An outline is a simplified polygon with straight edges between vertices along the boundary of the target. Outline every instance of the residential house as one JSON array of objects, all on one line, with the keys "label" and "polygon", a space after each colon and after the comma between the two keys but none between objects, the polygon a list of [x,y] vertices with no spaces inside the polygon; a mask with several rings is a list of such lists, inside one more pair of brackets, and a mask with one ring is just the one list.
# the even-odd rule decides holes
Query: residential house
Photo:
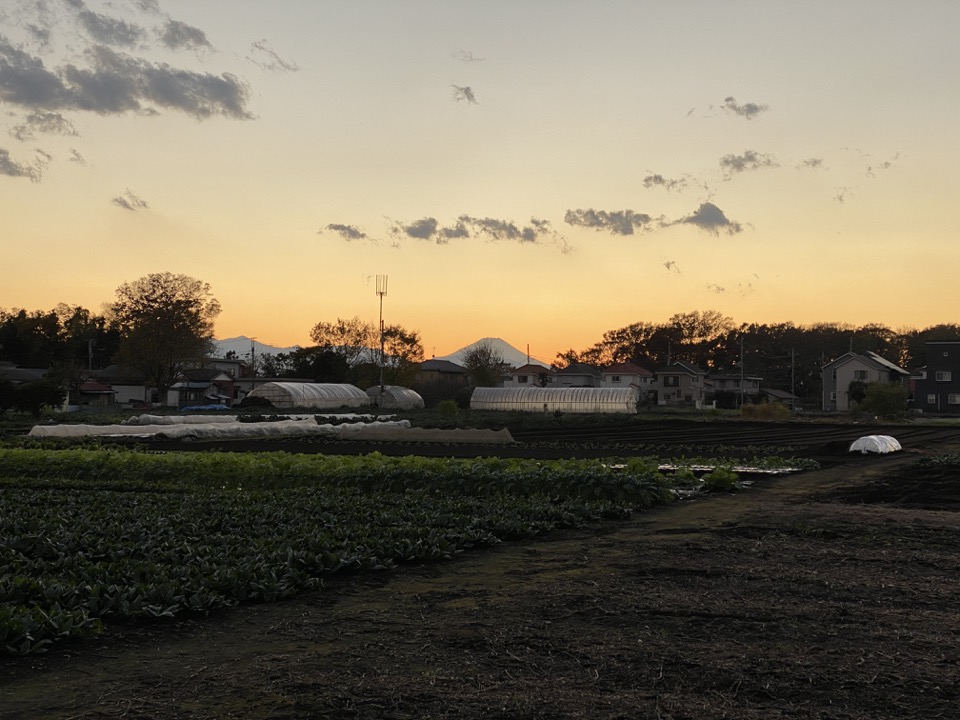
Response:
[{"label": "residential house", "polygon": [[758,401],[762,395],[760,385],[762,378],[734,372],[717,372],[708,374],[705,379],[705,399],[707,403],[713,403],[716,407],[725,408],[738,408],[744,404]]},{"label": "residential house", "polygon": [[706,372],[694,364],[681,361],[676,361],[655,372],[658,405],[690,405],[699,408],[703,408],[705,397],[705,384]]},{"label": "residential house", "polygon": [[142,373],[132,368],[114,364],[102,369],[90,371],[94,380],[100,384],[110,387],[114,391],[113,402],[118,404],[137,407],[148,406],[159,403],[159,396],[156,389],[148,388]]},{"label": "residential house", "polygon": [[113,404],[116,392],[112,387],[97,382],[93,380],[86,380],[79,385],[78,392],[78,405],[89,406],[107,406]]},{"label": "residential house", "polygon": [[169,390],[167,404],[181,407],[195,405],[221,404],[230,406],[234,398],[234,379],[224,371],[214,367],[186,369],[181,375],[180,379]]},{"label": "residential house", "polygon": [[504,387],[550,387],[554,385],[555,379],[555,374],[552,369],[542,365],[536,364],[528,363],[510,370],[505,376],[503,384]]},{"label": "residential house", "polygon": [[848,352],[823,366],[822,371],[822,406],[825,411],[848,412],[854,404],[849,397],[850,385],[855,382],[866,384],[873,383],[895,383],[906,384],[909,377],[908,372],[873,352],[859,353]]},{"label": "residential house", "polygon": [[602,382],[602,376],[600,370],[595,366],[584,363],[570,363],[569,365],[555,372],[555,386],[560,387],[600,387]]},{"label": "residential house", "polygon": [[790,392],[772,388],[760,388],[761,400],[772,403],[780,403],[792,409],[796,408],[799,401],[798,397]]},{"label": "residential house", "polygon": [[469,383],[469,375],[464,367],[447,360],[440,360],[435,358],[421,362],[417,372],[415,384],[419,385],[439,382],[446,383],[459,387],[467,387]]},{"label": "residential house", "polygon": [[927,364],[914,379],[914,408],[926,413],[943,413],[956,414],[960,413],[960,341],[938,341],[926,343]]},{"label": "residential house", "polygon": [[16,385],[41,379],[46,375],[47,370],[38,368],[24,368],[16,366],[12,363],[5,361],[0,361],[0,378]]},{"label": "residential house", "polygon": [[601,387],[626,387],[633,386],[637,388],[638,396],[642,401],[655,393],[654,376],[652,372],[631,362],[613,364],[603,369],[601,373]]}]

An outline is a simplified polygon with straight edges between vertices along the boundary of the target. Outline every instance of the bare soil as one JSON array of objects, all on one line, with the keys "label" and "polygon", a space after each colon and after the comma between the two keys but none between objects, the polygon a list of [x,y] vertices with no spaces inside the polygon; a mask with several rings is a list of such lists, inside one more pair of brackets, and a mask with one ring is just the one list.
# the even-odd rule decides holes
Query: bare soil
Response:
[{"label": "bare soil", "polygon": [[960,445],[956,436],[944,435],[892,456],[833,455],[834,464],[822,470],[758,481],[737,494],[709,496],[638,514],[630,520],[555,534],[538,541],[506,544],[441,564],[405,567],[381,574],[334,577],[319,591],[281,603],[241,607],[215,616],[142,626],[111,626],[104,637],[42,655],[0,661],[0,718],[255,718],[573,718],[738,719],[805,718],[859,720],[960,717],[960,498],[960,477],[918,469],[918,454]]}]

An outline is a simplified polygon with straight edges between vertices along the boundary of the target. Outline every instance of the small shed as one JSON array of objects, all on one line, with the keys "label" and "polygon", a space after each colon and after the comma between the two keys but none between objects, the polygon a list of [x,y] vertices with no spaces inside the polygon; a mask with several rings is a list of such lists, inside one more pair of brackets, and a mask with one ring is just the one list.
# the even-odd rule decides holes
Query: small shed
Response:
[{"label": "small shed", "polygon": [[378,384],[365,390],[373,405],[381,408],[406,410],[413,409],[421,409],[425,407],[424,399],[415,391],[406,387],[389,385],[384,386],[383,396],[381,402],[381,389]]},{"label": "small shed", "polygon": [[269,382],[258,386],[249,393],[246,398],[257,397],[267,399],[275,408],[304,408],[331,409],[364,407],[371,405],[371,398],[364,392],[351,384],[323,383]]},{"label": "small shed", "polygon": [[596,413],[636,414],[639,392],[636,387],[612,388],[590,387],[561,388],[523,387],[506,387],[504,388],[475,388],[471,396],[470,408],[477,410],[514,410],[534,412]]}]

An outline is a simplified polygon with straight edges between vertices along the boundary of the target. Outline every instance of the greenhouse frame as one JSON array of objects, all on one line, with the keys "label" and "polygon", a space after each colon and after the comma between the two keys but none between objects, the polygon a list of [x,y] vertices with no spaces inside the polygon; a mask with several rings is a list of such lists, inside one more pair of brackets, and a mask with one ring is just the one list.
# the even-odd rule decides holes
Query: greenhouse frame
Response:
[{"label": "greenhouse frame", "polygon": [[470,403],[471,410],[495,410],[541,412],[586,413],[636,414],[640,391],[635,387],[613,388],[584,387],[564,388],[520,387],[496,388],[478,387],[472,393]]},{"label": "greenhouse frame", "polygon": [[351,384],[322,383],[269,382],[254,388],[246,397],[254,397],[266,399],[276,408],[309,408],[324,409],[357,408],[371,405],[371,398],[364,392]]},{"label": "greenhouse frame", "polygon": [[381,387],[377,385],[367,389],[366,393],[370,398],[373,405],[381,408],[406,410],[413,409],[421,409],[425,407],[424,399],[415,391],[402,386],[386,385],[383,389],[383,401],[379,401]]}]

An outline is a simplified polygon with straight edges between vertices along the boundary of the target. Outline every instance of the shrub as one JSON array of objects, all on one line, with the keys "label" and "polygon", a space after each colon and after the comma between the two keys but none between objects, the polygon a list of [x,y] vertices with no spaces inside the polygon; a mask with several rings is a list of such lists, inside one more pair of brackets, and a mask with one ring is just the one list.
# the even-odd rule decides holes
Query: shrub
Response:
[{"label": "shrub", "polygon": [[732,492],[736,487],[736,483],[739,479],[737,474],[729,469],[718,468],[703,476],[705,489],[713,491]]},{"label": "shrub", "polygon": [[456,401],[447,399],[439,402],[437,406],[437,409],[442,418],[456,418],[459,412],[459,409]]},{"label": "shrub", "polygon": [[790,410],[785,405],[778,403],[761,403],[744,405],[741,409],[741,414],[744,418],[773,421],[786,420],[790,418]]}]

